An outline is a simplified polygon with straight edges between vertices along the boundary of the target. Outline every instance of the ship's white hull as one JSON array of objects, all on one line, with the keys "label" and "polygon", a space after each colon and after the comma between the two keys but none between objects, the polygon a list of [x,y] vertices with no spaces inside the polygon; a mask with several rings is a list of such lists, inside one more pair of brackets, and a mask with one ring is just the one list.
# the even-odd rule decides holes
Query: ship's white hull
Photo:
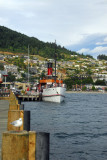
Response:
[{"label": "ship's white hull", "polygon": [[66,88],[60,87],[53,87],[51,88],[43,89],[42,98],[43,101],[55,102],[60,103],[63,101],[64,101]]}]

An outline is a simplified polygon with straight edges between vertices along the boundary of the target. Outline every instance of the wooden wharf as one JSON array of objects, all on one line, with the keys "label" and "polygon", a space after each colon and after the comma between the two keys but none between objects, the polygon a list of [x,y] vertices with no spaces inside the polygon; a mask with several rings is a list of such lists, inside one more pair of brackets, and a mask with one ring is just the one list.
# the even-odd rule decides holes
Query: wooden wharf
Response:
[{"label": "wooden wharf", "polygon": [[0,92],[0,97],[9,97],[10,93],[11,92]]},{"label": "wooden wharf", "polygon": [[[24,109],[19,102],[15,94],[11,91],[10,94],[9,98],[5,95],[5,99],[6,98],[10,101],[2,100],[0,102],[0,160],[10,160],[14,159],[19,160],[19,159],[32,160],[49,160],[49,152],[50,134],[45,132],[42,132],[30,131],[30,111],[22,110]],[[16,120],[19,120],[19,117],[22,121],[22,125],[17,127],[16,127],[10,123]],[[36,100],[42,98],[39,94],[37,98],[36,96]],[[27,99],[28,97],[31,98],[35,98],[35,95],[34,97],[29,95],[27,95]],[[24,96],[24,95],[22,96],[25,98]],[[3,98],[4,98],[4,97],[0,97]]]},{"label": "wooden wharf", "polygon": [[1,160],[1,149],[2,137],[2,133],[6,131],[7,129],[8,115],[9,105],[9,101],[7,100],[0,100],[0,160]]},{"label": "wooden wharf", "polygon": [[24,94],[26,95],[19,95],[17,96],[18,100],[23,101],[41,101],[42,100],[42,96],[40,95],[28,95]]},{"label": "wooden wharf", "polygon": [[[16,97],[17,97],[19,101],[41,101],[42,99],[42,95],[40,94],[34,95],[30,95],[24,94],[22,95],[16,95]],[[10,92],[0,92],[0,100],[9,100]]]},{"label": "wooden wharf", "polygon": [[9,100],[10,92],[0,92],[0,100]]}]

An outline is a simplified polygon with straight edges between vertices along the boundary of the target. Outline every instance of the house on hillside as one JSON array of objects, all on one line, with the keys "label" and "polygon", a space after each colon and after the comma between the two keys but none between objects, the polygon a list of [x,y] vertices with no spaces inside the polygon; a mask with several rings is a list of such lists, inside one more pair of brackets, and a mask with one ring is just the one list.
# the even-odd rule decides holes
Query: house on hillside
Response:
[{"label": "house on hillside", "polygon": [[29,71],[31,74],[36,74],[37,73],[37,69],[35,67],[31,67],[30,66]]},{"label": "house on hillside", "polygon": [[2,56],[0,56],[0,60],[3,61],[4,61],[4,57]]},{"label": "house on hillside", "polygon": [[4,65],[4,69],[7,73],[10,72],[12,72],[10,73],[17,77],[18,73],[18,66],[12,65]]},{"label": "house on hillside", "polygon": [[105,80],[107,83],[107,74],[103,74],[95,73],[94,74],[92,77],[93,81],[96,82],[98,80]]}]

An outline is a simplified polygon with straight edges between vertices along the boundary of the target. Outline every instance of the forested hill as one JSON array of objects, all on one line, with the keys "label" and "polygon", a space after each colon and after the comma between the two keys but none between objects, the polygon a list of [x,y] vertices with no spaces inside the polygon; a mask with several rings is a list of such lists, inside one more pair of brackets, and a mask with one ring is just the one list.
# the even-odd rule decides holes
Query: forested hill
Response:
[{"label": "forested hill", "polygon": [[97,58],[99,60],[107,60],[107,55],[101,54],[103,55],[98,55]]},{"label": "forested hill", "polygon": [[5,51],[15,53],[25,53],[25,55],[28,51],[28,44],[30,47],[30,54],[35,55],[39,55],[43,57],[50,58],[54,58],[55,49],[56,47],[57,57],[59,59],[63,58],[65,59],[69,59],[71,54],[74,55],[76,54],[80,56],[84,56],[82,55],[80,55],[75,52],[70,51],[65,48],[58,45],[57,44],[55,48],[55,44],[56,43],[46,43],[41,41],[36,38],[32,37],[29,37],[25,35],[12,30],[7,28],[3,26],[0,26],[0,51]]}]

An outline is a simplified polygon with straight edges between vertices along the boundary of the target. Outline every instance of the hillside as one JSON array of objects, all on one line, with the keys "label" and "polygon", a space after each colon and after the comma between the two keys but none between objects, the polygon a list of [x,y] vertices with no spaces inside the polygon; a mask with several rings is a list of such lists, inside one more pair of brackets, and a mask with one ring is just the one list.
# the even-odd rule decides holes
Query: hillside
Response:
[{"label": "hillside", "polygon": [[0,51],[7,52],[18,53],[22,53],[26,54],[28,49],[28,43],[30,47],[30,54],[35,55],[39,55],[46,58],[54,58],[55,49],[56,47],[57,59],[63,59],[61,58],[68,60],[70,59],[71,55],[77,55],[81,57],[86,57],[86,56],[75,53],[77,52],[70,51],[65,48],[58,45],[56,45],[53,43],[46,43],[41,41],[36,38],[32,37],[29,37],[25,35],[12,30],[7,28],[3,26],[0,26]]},{"label": "hillside", "polygon": [[97,58],[99,60],[107,60],[107,56],[103,54],[102,55],[98,55]]}]

